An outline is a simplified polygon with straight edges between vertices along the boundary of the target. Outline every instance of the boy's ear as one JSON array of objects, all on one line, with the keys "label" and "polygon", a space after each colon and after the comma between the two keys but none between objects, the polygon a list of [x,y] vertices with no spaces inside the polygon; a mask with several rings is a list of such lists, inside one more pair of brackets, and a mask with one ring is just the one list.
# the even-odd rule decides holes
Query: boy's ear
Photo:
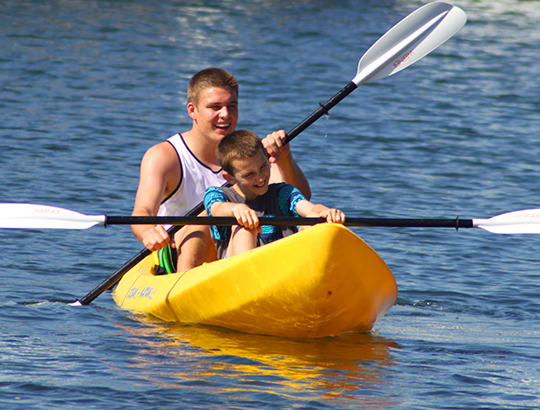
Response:
[{"label": "boy's ear", "polygon": [[223,176],[229,184],[233,185],[236,184],[236,180],[235,180],[233,175],[232,175],[228,172],[224,170],[222,176],[223,174]]},{"label": "boy's ear", "polygon": [[187,105],[187,110],[188,114],[192,120],[195,120],[196,118],[196,108],[192,102],[189,102]]}]

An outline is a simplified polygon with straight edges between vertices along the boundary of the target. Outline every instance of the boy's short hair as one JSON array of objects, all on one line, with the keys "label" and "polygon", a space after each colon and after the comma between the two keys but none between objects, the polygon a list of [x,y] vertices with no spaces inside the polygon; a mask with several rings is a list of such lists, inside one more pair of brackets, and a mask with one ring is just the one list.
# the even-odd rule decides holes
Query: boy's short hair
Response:
[{"label": "boy's short hair", "polygon": [[239,95],[239,86],[237,80],[233,75],[222,69],[218,68],[208,68],[200,71],[192,77],[188,85],[187,95],[188,103],[192,103],[196,106],[198,106],[203,91],[209,88],[223,88],[228,89],[236,94],[237,98]]},{"label": "boy's short hair", "polygon": [[232,163],[234,160],[250,158],[257,154],[257,152],[261,149],[266,156],[266,152],[260,138],[253,132],[249,130],[236,130],[226,135],[218,144],[216,150],[216,155],[221,166],[227,172],[232,175],[234,174],[234,170]]}]

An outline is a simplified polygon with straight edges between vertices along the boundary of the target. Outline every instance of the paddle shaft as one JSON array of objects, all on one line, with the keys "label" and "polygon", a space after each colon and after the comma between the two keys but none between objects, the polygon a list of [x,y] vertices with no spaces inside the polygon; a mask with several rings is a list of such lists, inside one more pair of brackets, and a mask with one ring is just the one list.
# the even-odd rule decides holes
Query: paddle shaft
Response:
[{"label": "paddle shaft", "polygon": [[[237,221],[235,217],[207,217],[187,216],[183,217],[165,216],[151,216],[147,217],[127,216],[107,216],[105,226],[109,225],[160,224],[171,224],[179,228],[185,225],[214,225],[219,226],[234,225],[238,225]],[[348,226],[373,226],[390,227],[446,227],[459,229],[460,228],[473,228],[473,220],[469,219],[459,219],[459,217],[454,219],[414,219],[372,218],[361,218],[347,217],[343,225]],[[259,225],[291,226],[312,225],[326,222],[325,218],[276,217],[275,217],[259,217]]]},{"label": "paddle shaft", "polygon": [[[153,252],[145,248],[128,261],[112,275],[83,297],[74,303],[82,305],[88,305],[100,295],[107,290],[111,288],[122,279],[124,275],[146,257]],[[202,202],[187,213],[186,217],[195,217],[205,208]],[[167,231],[173,236],[182,226],[173,226]]]},{"label": "paddle shaft", "polygon": [[315,111],[303,121],[291,130],[287,135],[285,140],[285,144],[289,143],[293,139],[302,132],[324,115],[328,115],[331,108],[332,108],[344,99],[358,87],[355,83],[351,81],[342,89],[331,98],[327,102],[323,104],[321,103],[319,108]]}]

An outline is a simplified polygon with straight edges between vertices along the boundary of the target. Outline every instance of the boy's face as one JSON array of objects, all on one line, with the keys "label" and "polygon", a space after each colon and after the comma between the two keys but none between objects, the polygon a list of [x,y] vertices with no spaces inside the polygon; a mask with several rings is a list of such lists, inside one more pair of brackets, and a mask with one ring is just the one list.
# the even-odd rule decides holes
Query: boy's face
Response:
[{"label": "boy's face", "polygon": [[239,114],[238,107],[238,98],[235,92],[225,88],[218,88],[212,87],[202,91],[200,102],[195,106],[192,102],[188,103],[188,112],[194,123],[194,125],[205,138],[210,142],[216,144],[226,135],[235,130],[237,123]]},{"label": "boy's face", "polygon": [[264,152],[260,149],[254,156],[244,159],[237,159],[232,162],[234,170],[233,176],[225,171],[224,176],[230,184],[235,184],[234,188],[247,199],[253,199],[258,196],[265,194],[268,188],[270,173],[270,164]]}]

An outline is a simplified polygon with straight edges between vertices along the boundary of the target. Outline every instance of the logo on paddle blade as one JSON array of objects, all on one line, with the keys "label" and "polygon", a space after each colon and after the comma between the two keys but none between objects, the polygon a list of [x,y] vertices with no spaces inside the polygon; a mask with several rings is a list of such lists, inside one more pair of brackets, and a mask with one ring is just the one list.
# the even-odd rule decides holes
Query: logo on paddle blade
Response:
[{"label": "logo on paddle blade", "polygon": [[401,64],[409,59],[414,55],[414,51],[410,50],[412,51],[407,52],[403,57],[397,60],[393,63],[394,67],[394,68],[398,68]]},{"label": "logo on paddle blade", "polygon": [[49,208],[35,208],[34,211],[39,214],[60,214],[60,210],[59,209]]}]

